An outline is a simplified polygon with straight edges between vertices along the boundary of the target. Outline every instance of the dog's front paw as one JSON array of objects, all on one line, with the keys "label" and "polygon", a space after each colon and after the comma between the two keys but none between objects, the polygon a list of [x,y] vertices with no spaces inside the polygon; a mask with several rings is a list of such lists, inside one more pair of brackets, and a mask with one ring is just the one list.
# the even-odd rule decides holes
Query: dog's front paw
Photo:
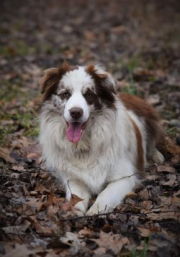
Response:
[{"label": "dog's front paw", "polygon": [[86,215],[88,216],[92,216],[98,214],[105,214],[113,210],[113,208],[110,208],[112,207],[106,205],[106,206],[98,204],[95,204],[93,205],[92,206],[87,212]]},{"label": "dog's front paw", "polygon": [[81,217],[85,216],[85,213],[79,210],[80,209],[73,208],[72,213],[73,216]]},{"label": "dog's front paw", "polygon": [[82,201],[78,202],[73,208],[73,212],[78,216],[84,216],[87,210],[87,206],[86,202]]},{"label": "dog's front paw", "polygon": [[153,152],[152,157],[153,161],[158,164],[163,164],[165,160],[165,159],[161,152],[160,153],[157,149]]}]

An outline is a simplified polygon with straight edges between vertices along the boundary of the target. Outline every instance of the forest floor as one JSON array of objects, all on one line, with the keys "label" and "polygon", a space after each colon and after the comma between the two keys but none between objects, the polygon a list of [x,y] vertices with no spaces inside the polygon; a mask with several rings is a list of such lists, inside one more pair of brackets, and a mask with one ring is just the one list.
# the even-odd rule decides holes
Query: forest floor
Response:
[{"label": "forest floor", "polygon": [[[11,257],[22,257],[31,256],[35,257],[80,256],[100,256],[109,257],[114,256],[137,257],[155,256],[159,257],[180,256],[180,139],[180,6],[178,0],[163,1],[147,0],[132,1],[82,0],[73,1],[43,0],[39,1],[31,0],[9,1],[1,1],[0,12],[0,151],[0,256]],[[40,95],[38,81],[46,68],[58,66],[65,58],[71,64],[85,65],[95,63],[99,63],[114,75],[117,80],[119,90],[138,95],[146,99],[158,110],[162,118],[162,123],[167,134],[164,152],[166,162],[162,165],[151,164],[146,171],[146,177],[134,192],[128,195],[120,206],[113,212],[104,216],[98,215],[91,217],[72,217],[71,209],[74,203],[66,204],[64,191],[61,185],[41,164],[41,155],[38,143],[39,124],[38,120],[39,100]]]}]

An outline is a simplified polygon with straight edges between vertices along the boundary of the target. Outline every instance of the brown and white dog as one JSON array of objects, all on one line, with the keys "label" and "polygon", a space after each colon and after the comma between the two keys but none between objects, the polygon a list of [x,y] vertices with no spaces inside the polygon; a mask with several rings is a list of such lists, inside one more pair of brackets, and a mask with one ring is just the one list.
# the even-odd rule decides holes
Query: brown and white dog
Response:
[{"label": "brown and white dog", "polygon": [[[76,195],[83,200],[77,203],[75,206],[79,213],[89,215],[108,212],[114,209],[122,201],[126,194],[130,193],[138,182],[140,176],[144,170],[146,164],[147,158],[151,158],[156,162],[161,163],[165,160],[163,156],[157,149],[157,145],[161,139],[162,135],[158,114],[150,105],[143,100],[137,97],[125,94],[118,95],[116,89],[116,84],[112,76],[98,66],[92,66],[72,68],[65,62],[58,68],[53,68],[46,70],[45,74],[40,83],[43,102],[40,117],[41,128],[40,129],[40,141],[44,158],[48,167],[64,184],[66,188],[66,197],[69,202],[71,195]],[[98,195],[95,202],[88,210],[89,204],[89,200],[92,195]]]}]

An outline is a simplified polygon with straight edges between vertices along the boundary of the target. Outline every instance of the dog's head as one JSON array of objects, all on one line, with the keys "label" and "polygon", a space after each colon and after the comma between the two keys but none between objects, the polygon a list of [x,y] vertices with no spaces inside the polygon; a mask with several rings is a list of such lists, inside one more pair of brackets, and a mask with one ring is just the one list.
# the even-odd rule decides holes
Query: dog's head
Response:
[{"label": "dog's head", "polygon": [[52,104],[54,111],[59,112],[59,115],[63,115],[67,125],[66,134],[69,141],[77,143],[81,138],[82,133],[86,126],[89,120],[93,114],[107,108],[115,109],[115,101],[116,87],[115,82],[111,75],[103,70],[99,67],[93,65],[85,67],[71,67],[65,62],[58,68],[53,68],[46,70],[44,77],[40,80],[41,91],[43,98],[43,102]]}]

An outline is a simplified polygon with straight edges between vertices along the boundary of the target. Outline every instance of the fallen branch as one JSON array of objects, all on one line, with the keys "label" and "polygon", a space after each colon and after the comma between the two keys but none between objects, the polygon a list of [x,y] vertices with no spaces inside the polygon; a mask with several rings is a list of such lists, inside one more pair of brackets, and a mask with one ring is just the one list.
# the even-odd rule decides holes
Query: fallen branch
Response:
[{"label": "fallen branch", "polygon": [[124,214],[128,216],[133,216],[133,215],[142,217],[141,216],[153,213],[165,213],[169,212],[169,213],[173,212],[175,213],[179,213],[179,211],[177,210],[172,210],[162,211],[159,210],[155,211],[151,211],[144,213],[136,214],[138,213],[129,213],[131,212],[125,213],[117,211],[107,212],[109,213],[103,213],[95,214],[91,216],[84,216],[86,215],[82,216],[76,217],[64,219],[65,218],[60,218],[60,221],[66,222],[67,221],[73,221],[83,219],[88,219],[97,218],[103,216],[107,216],[111,214]]}]

